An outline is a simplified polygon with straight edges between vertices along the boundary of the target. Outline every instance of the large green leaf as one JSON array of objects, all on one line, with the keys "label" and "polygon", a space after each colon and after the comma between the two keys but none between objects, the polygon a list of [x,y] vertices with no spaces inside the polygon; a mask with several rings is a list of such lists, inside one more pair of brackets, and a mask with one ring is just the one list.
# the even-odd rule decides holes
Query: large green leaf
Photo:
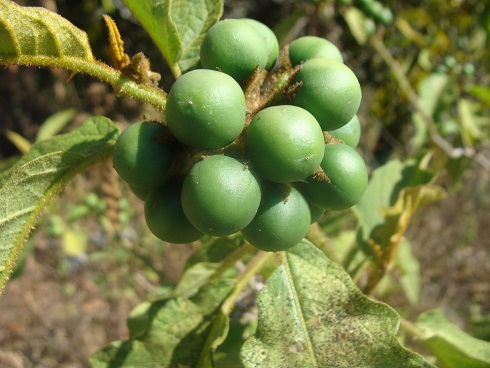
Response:
[{"label": "large green leaf", "polygon": [[109,119],[102,117],[95,117],[90,119],[78,129],[72,132],[39,142],[32,147],[31,151],[18,161],[0,177],[0,290],[5,283],[24,242],[35,225],[45,206],[49,205],[50,200],[63,189],[64,185],[76,174],[96,163],[110,158],[119,130]]},{"label": "large green leaf", "polygon": [[446,316],[442,310],[434,310],[422,313],[417,320],[417,326],[421,331],[422,335],[421,342],[428,346],[429,348],[443,366],[447,368],[459,368],[463,367],[480,368],[490,368],[490,342],[480,340],[469,335],[447,320]]},{"label": "large green leaf", "polygon": [[0,59],[8,60],[12,63],[16,63],[20,60],[25,60],[31,64],[39,64],[35,60],[54,59],[77,59],[87,62],[95,62],[86,33],[79,29],[62,17],[44,8],[38,7],[22,7],[9,0],[0,0],[0,45]]},{"label": "large green leaf", "polygon": [[138,368],[143,367],[165,368],[209,366],[202,363],[207,360],[207,350],[212,348],[221,331],[226,328],[226,318],[221,311],[220,306],[233,289],[234,284],[233,280],[223,279],[209,282],[205,285],[191,298],[184,298],[178,297],[145,304],[132,313],[130,327],[130,340],[115,342],[93,355],[90,360],[92,367],[97,368],[119,367],[124,368]]},{"label": "large green leaf", "polygon": [[285,254],[283,264],[275,271],[259,294],[257,302],[259,310],[259,321],[256,335],[247,340],[242,349],[242,363],[247,367],[300,367],[304,368],[315,367],[377,368],[382,367],[432,367],[422,357],[406,349],[400,344],[395,335],[399,326],[399,316],[393,309],[383,303],[372,301],[359,291],[347,273],[338,265],[331,261],[309,242],[302,241]]},{"label": "large green leaf", "polygon": [[123,0],[147,31],[166,59],[175,77],[179,77],[185,71],[198,65],[200,46],[205,33],[221,17],[223,10],[223,0]]}]

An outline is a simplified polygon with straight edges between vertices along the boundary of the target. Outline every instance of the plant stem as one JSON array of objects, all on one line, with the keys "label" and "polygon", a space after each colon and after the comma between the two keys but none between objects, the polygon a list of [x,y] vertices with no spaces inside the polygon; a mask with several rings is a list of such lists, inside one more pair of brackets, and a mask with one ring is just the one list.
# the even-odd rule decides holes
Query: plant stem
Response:
[{"label": "plant stem", "polygon": [[81,73],[89,75],[111,85],[114,89],[117,95],[122,95],[148,103],[163,111],[166,105],[166,95],[164,91],[156,87],[147,85],[140,84],[124,76],[119,70],[115,69],[100,61],[91,61],[79,58],[71,57],[56,58],[43,56],[20,55],[13,58],[0,58],[0,64],[9,65],[14,64],[30,66],[57,67],[61,67],[73,71],[73,73]]},{"label": "plant stem", "polygon": [[229,315],[233,308],[237,299],[243,290],[247,285],[250,279],[259,272],[268,260],[272,257],[274,253],[270,252],[259,251],[248,263],[244,271],[240,275],[237,279],[235,287],[233,291],[223,304],[222,307],[223,312]]},{"label": "plant stem", "polygon": [[404,330],[406,332],[412,337],[419,340],[425,340],[426,338],[420,329],[416,327],[416,325],[406,319],[402,317],[400,317],[400,328]]}]

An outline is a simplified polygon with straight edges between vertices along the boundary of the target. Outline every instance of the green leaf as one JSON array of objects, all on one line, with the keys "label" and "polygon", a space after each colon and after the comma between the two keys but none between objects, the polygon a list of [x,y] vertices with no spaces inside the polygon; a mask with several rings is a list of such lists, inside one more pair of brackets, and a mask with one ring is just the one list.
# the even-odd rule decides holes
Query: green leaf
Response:
[{"label": "green leaf", "polygon": [[21,159],[0,177],[0,290],[4,288],[5,283],[24,242],[37,222],[43,210],[50,202],[55,195],[59,193],[72,177],[95,163],[108,159],[112,154],[114,144],[120,130],[108,119],[103,117],[95,117],[90,119],[83,125],[75,131],[34,144],[30,152]]},{"label": "green leaf", "polygon": [[40,64],[35,60],[50,59],[66,59],[73,58],[91,62],[95,61],[88,40],[87,34],[62,17],[44,8],[38,7],[22,7],[9,0],[0,0],[0,40],[0,59],[7,60],[11,63],[16,63],[20,60],[25,59],[27,64]]},{"label": "green leaf", "polygon": [[350,367],[362,368],[373,367],[432,367],[422,357],[406,349],[400,344],[395,335],[399,326],[399,316],[393,309],[383,303],[372,301],[359,291],[349,276],[341,267],[324,256],[322,252],[306,241],[302,241],[285,254],[283,264],[275,271],[259,294],[257,302],[259,310],[257,334],[246,341],[241,351],[242,363],[247,367],[303,367]]},{"label": "green leaf", "polygon": [[405,237],[400,243],[396,257],[395,264],[400,273],[400,284],[408,300],[411,305],[417,305],[419,299],[421,282],[420,277],[420,265],[418,259],[413,254],[411,245]]},{"label": "green leaf", "polygon": [[372,235],[375,229],[381,227],[386,222],[386,210],[394,205],[399,198],[400,193],[403,188],[429,184],[434,177],[431,173],[420,168],[418,163],[412,160],[404,162],[397,160],[392,160],[384,165],[376,169],[371,176],[369,185],[364,196],[358,204],[352,208],[358,220],[360,227],[360,238],[365,243]]},{"label": "green leaf", "polygon": [[125,3],[145,28],[166,59],[176,79],[184,72],[198,65],[200,46],[205,33],[212,25],[220,19],[223,11],[223,0],[124,0]]},{"label": "green leaf", "polygon": [[199,249],[190,256],[185,265],[185,269],[189,268],[193,265],[204,262],[215,263],[220,263],[230,254],[244,244],[244,239],[240,236],[227,236],[229,237],[213,238],[209,241],[204,243]]},{"label": "green leaf", "polygon": [[487,137],[482,128],[486,127],[487,129],[490,124],[490,119],[486,116],[480,116],[478,109],[479,104],[474,103],[469,100],[464,98],[460,98],[457,103],[461,127],[461,135],[464,145],[468,147],[472,147],[476,141],[484,141]]},{"label": "green leaf", "polygon": [[490,367],[490,342],[477,339],[469,335],[447,320],[446,316],[442,310],[435,310],[422,313],[417,320],[417,326],[421,331],[423,336],[421,340],[432,352],[443,366],[447,368],[458,368],[462,367],[481,368],[486,368]]},{"label": "green leaf", "polygon": [[94,354],[89,361],[94,368],[111,367],[129,368],[150,367],[159,368],[196,367],[203,351],[211,346],[207,341],[214,338],[216,329],[222,322],[222,315],[219,307],[233,289],[234,281],[229,279],[212,281],[204,285],[196,295],[189,299],[177,297],[143,305],[138,315],[141,326],[137,324],[134,318],[130,329],[131,339],[127,341],[118,341]]},{"label": "green leaf", "polygon": [[132,97],[151,104],[162,110],[164,109],[166,102],[166,96],[163,91],[153,86],[139,84],[123,76],[121,72],[95,59],[90,48],[87,34],[59,15],[41,7],[23,7],[9,0],[0,0],[0,64],[7,65],[15,64],[31,66],[60,67],[70,70],[74,73],[85,73],[112,85],[118,94]]}]

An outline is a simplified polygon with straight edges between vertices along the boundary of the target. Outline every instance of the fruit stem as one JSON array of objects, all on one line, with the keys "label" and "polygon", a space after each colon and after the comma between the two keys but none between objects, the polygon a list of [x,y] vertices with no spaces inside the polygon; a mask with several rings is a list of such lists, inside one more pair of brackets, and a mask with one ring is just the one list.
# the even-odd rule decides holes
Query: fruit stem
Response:
[{"label": "fruit stem", "polygon": [[[249,261],[245,269],[239,276],[237,279],[235,287],[233,291],[223,304],[222,307],[223,312],[229,315],[233,309],[236,301],[245,287],[247,286],[251,278],[257,274],[272,257],[274,253],[261,251],[259,250],[255,256]],[[253,247],[248,243],[244,247]]]}]

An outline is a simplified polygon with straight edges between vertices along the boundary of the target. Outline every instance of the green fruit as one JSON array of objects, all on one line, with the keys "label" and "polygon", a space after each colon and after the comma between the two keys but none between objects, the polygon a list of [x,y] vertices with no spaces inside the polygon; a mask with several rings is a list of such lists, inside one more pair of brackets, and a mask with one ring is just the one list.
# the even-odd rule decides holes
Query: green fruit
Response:
[{"label": "green fruit", "polygon": [[311,223],[313,223],[317,221],[322,217],[326,210],[313,204],[309,202],[308,203],[310,211],[311,219]]},{"label": "green fruit", "polygon": [[188,220],[184,214],[181,203],[181,197],[182,183],[172,180],[161,186],[150,191],[146,197],[145,201],[144,212],[147,225],[151,232],[160,239],[167,242],[181,244],[189,243],[197,240],[203,236]]},{"label": "green fruit", "polygon": [[307,110],[316,118],[323,130],[333,130],[339,128],[349,122],[357,112],[360,105],[362,95],[358,79],[352,71],[344,64],[334,60],[323,58],[316,58],[307,61],[303,64],[301,69],[295,78],[295,82],[301,82],[302,84],[298,90],[292,103]]},{"label": "green fruit", "polygon": [[254,217],[260,203],[261,193],[260,185],[253,173],[241,162],[228,156],[215,155],[207,157],[193,166],[185,178],[182,193],[182,204],[185,215],[196,228],[207,235],[224,236],[238,232],[250,223]]},{"label": "green fruit", "polygon": [[142,200],[145,200],[147,194],[149,193],[150,189],[140,188],[136,187],[132,185],[129,185],[129,187],[132,193],[137,197]]},{"label": "green fruit", "polygon": [[166,109],[166,118],[169,129],[176,138],[189,146],[210,149],[222,148],[235,140],[244,128],[246,116],[245,99],[242,89],[235,80],[226,74],[217,71],[200,69],[189,72],[180,77],[173,85],[168,95]]},{"label": "green fruit", "polygon": [[355,149],[344,144],[329,144],[325,146],[325,154],[321,164],[322,169],[327,176],[329,180],[321,180],[317,178],[310,177],[304,182],[297,183],[301,191],[309,201],[318,206],[327,210],[341,210],[349,208],[356,204],[363,196],[366,190],[368,182],[368,176],[365,164],[361,156],[357,153]]},{"label": "green fruit", "polygon": [[207,32],[201,45],[200,53],[201,63],[205,68],[214,70],[218,69],[231,76],[235,79],[240,82],[252,75],[258,65],[261,70],[266,67],[269,56],[269,51],[264,38],[258,30],[247,22],[240,19],[229,19],[220,21],[214,24]]},{"label": "green fruit", "polygon": [[341,53],[337,47],[332,43],[324,38],[313,36],[305,36],[297,39],[290,43],[289,48],[289,58],[293,66],[295,66],[305,61],[318,57],[322,57],[335,60],[339,62],[343,63],[343,58]]},{"label": "green fruit", "polygon": [[241,231],[246,240],[259,249],[272,252],[285,250],[297,244],[307,233],[311,219],[310,210],[308,204],[302,195],[294,188],[288,185],[280,185],[272,183],[263,183],[263,189],[262,200],[256,215],[250,224]]},{"label": "green fruit", "polygon": [[171,165],[174,157],[173,151],[167,142],[169,135],[168,130],[163,126],[155,122],[141,122],[132,124],[125,129],[118,138],[114,147],[113,162],[114,168],[122,179],[132,186],[144,189],[149,189],[154,188],[164,183],[167,179],[167,172]]},{"label": "green fruit", "polygon": [[361,128],[359,120],[356,114],[347,124],[335,130],[332,130],[327,133],[341,140],[346,144],[354,148],[356,148],[360,140]]},{"label": "green fruit", "polygon": [[323,133],[316,119],[307,111],[299,107],[286,105],[268,107],[256,114],[248,127],[247,140],[247,149],[253,168],[262,177],[272,182],[285,183],[304,179],[315,171],[323,158],[324,146],[324,140]]},{"label": "green fruit", "polygon": [[272,30],[264,24],[256,20],[252,19],[245,18],[241,19],[253,26],[256,30],[260,32],[265,41],[268,51],[268,57],[267,62],[264,68],[268,70],[274,66],[279,56],[279,45],[278,40],[276,36]]}]

